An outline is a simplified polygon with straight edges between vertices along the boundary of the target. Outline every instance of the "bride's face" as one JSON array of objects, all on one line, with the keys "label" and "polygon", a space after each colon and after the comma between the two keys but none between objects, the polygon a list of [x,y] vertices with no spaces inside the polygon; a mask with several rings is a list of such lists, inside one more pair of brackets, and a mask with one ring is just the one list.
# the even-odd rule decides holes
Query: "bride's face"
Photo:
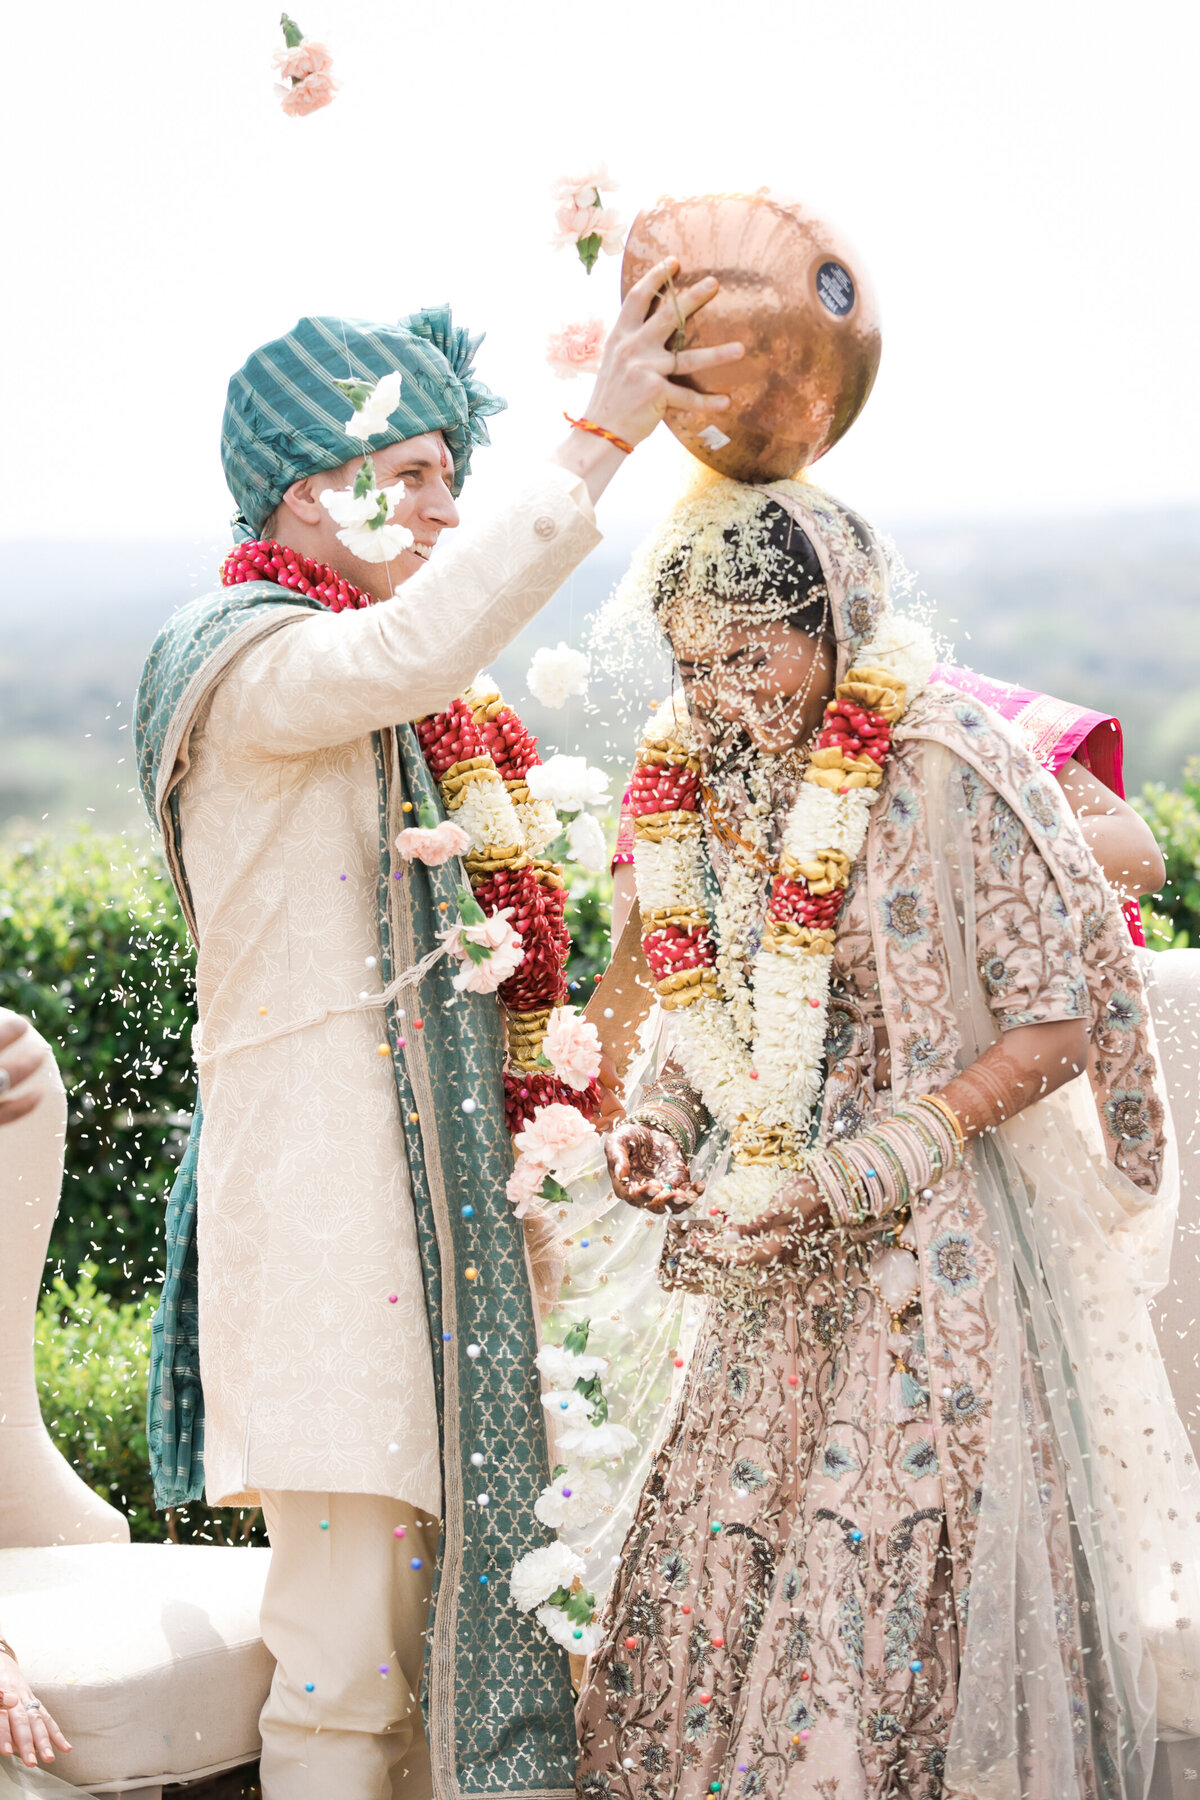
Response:
[{"label": "bride's face", "polygon": [[834,687],[837,653],[829,642],[814,638],[786,622],[763,623],[740,620],[724,625],[711,643],[690,643],[675,651],[693,725],[704,747],[721,737],[729,726],[742,725],[758,752],[774,755],[806,742],[819,725]]}]

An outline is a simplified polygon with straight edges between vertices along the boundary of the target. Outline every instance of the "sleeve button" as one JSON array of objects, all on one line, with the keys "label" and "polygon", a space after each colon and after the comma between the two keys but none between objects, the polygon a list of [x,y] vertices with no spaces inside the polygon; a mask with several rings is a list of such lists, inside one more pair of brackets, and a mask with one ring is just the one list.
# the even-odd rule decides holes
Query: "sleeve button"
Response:
[{"label": "sleeve button", "polygon": [[557,531],[557,525],[552,517],[544,515],[535,520],[533,529],[536,535],[543,540],[548,540],[554,537]]}]

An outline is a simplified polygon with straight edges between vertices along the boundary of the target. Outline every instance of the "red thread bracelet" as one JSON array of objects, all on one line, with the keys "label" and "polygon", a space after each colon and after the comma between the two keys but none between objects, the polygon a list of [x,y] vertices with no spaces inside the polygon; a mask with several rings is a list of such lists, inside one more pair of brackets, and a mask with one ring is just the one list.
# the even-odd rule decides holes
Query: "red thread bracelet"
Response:
[{"label": "red thread bracelet", "polygon": [[564,412],[564,417],[572,427],[598,436],[610,443],[623,453],[628,455],[633,453],[634,446],[601,426],[585,418],[574,418]]}]

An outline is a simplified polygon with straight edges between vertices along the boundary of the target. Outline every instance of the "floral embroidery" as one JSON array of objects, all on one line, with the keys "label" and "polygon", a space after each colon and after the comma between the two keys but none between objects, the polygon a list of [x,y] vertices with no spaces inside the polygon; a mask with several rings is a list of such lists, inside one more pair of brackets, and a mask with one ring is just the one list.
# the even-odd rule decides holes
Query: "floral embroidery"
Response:
[{"label": "floral embroidery", "polygon": [[631,1696],[634,1689],[633,1669],[626,1663],[614,1660],[608,1667],[606,1678],[609,1691],[620,1696]]},{"label": "floral embroidery", "polygon": [[661,1566],[661,1574],[669,1586],[678,1590],[686,1586],[690,1571],[688,1562],[678,1550],[671,1550],[663,1559]]},{"label": "floral embroidery", "polygon": [[868,1735],[873,1743],[882,1744],[893,1742],[901,1736],[903,1728],[900,1720],[892,1713],[885,1711],[878,1711],[869,1715],[866,1723]]},{"label": "floral embroidery", "polygon": [[889,821],[902,826],[911,825],[918,816],[919,804],[913,790],[907,786],[900,786],[892,794],[887,811]]},{"label": "floral embroidery", "polygon": [[978,1284],[978,1272],[974,1255],[975,1247],[972,1237],[966,1232],[947,1230],[934,1239],[930,1247],[931,1266],[934,1277],[943,1289],[956,1295]]},{"label": "floral embroidery", "polygon": [[1126,1145],[1145,1141],[1151,1134],[1151,1121],[1145,1093],[1138,1089],[1119,1088],[1114,1090],[1104,1108],[1105,1114],[1112,1136]]},{"label": "floral embroidery", "polygon": [[885,1654],[885,1669],[892,1674],[910,1660],[921,1627],[921,1611],[911,1586],[907,1585],[901,1589],[895,1604],[886,1617],[884,1628]]},{"label": "floral embroidery", "polygon": [[927,922],[928,916],[920,888],[896,882],[880,902],[881,918],[884,929],[893,940],[899,943],[910,944],[928,936]]},{"label": "floral embroidery", "polygon": [[861,1605],[857,1597],[852,1594],[842,1600],[839,1610],[839,1633],[845,1651],[857,1673],[862,1674],[864,1659],[864,1623]]},{"label": "floral embroidery", "polygon": [[1008,990],[1011,984],[1008,968],[1003,957],[995,953],[983,953],[979,960],[979,973],[989,996],[994,999],[1003,996]]},{"label": "floral embroidery", "polygon": [[938,1473],[938,1462],[935,1445],[928,1439],[922,1439],[905,1452],[901,1460],[902,1466],[909,1474],[916,1478]]},{"label": "floral embroidery", "polygon": [[1105,1023],[1123,1032],[1127,1032],[1138,1028],[1144,1023],[1144,1014],[1133,995],[1117,990],[1110,996],[1105,1012]]},{"label": "floral embroidery", "polygon": [[1020,788],[1020,797],[1034,825],[1044,836],[1054,838],[1059,830],[1060,820],[1058,811],[1045,780],[1040,777],[1033,777]]},{"label": "floral embroidery", "polygon": [[933,1073],[947,1067],[949,1059],[945,1051],[938,1049],[927,1031],[909,1032],[902,1041],[901,1051],[907,1073],[911,1076]]},{"label": "floral embroidery", "polygon": [[997,799],[993,807],[990,833],[992,859],[1002,879],[1007,881],[1020,850],[1023,831],[1019,821],[1008,805],[1001,799]]},{"label": "floral embroidery", "polygon": [[731,1398],[739,1403],[744,1401],[749,1390],[749,1373],[743,1366],[736,1366],[729,1371],[726,1380],[726,1387]]},{"label": "floral embroidery", "polygon": [[942,1411],[943,1421],[949,1425],[972,1422],[983,1416],[988,1409],[988,1403],[980,1397],[970,1383],[962,1383],[952,1391],[951,1395],[945,1400]]},{"label": "floral embroidery", "polygon": [[808,1728],[811,1724],[811,1714],[806,1701],[802,1698],[797,1698],[793,1703],[786,1716],[787,1726],[794,1732]]},{"label": "floral embroidery", "polygon": [[858,1471],[860,1466],[856,1459],[842,1446],[835,1443],[826,1446],[823,1459],[823,1472],[832,1479],[839,1480],[846,1474]]},{"label": "floral embroidery", "polygon": [[976,771],[968,766],[963,766],[961,770],[961,782],[966,810],[969,816],[973,817],[977,814],[982,793],[982,784]]},{"label": "floral embroidery", "polygon": [[762,1468],[757,1463],[744,1458],[736,1461],[731,1468],[731,1480],[734,1488],[753,1491],[766,1487],[768,1479]]},{"label": "floral embroidery", "polygon": [[683,1731],[685,1739],[694,1741],[705,1736],[710,1728],[710,1715],[709,1708],[702,1704],[694,1704],[687,1707],[684,1714]]},{"label": "floral embroidery", "polygon": [[989,727],[987,718],[979,706],[968,700],[963,700],[956,703],[953,708],[953,716],[966,734],[974,737]]}]

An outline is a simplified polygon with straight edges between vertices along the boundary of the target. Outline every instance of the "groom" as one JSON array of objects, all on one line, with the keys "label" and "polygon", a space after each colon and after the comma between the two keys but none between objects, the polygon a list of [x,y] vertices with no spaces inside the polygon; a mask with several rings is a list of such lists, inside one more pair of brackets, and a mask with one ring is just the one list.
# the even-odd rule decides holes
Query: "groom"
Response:
[{"label": "groom", "polygon": [[[388,1796],[566,1794],[575,1760],[571,1697],[563,1655],[505,1601],[511,1561],[544,1538],[531,1507],[548,1474],[533,1360],[537,1348],[523,1241],[503,1191],[513,1163],[504,1124],[501,1027],[495,995],[455,995],[444,960],[402,997],[407,1013],[372,999],[435,946],[462,876],[459,864],[406,871],[394,854],[396,832],[438,799],[411,722],[442,708],[526,625],[597,542],[592,502],[666,409],[725,406],[670,379],[735,360],[739,346],[671,355],[661,314],[647,317],[669,263],[631,290],[607,348],[585,423],[527,480],[501,516],[446,547],[474,447],[487,441],[485,418],[503,407],[473,373],[474,342],[438,307],[388,326],[313,316],[254,353],[230,381],[221,448],[241,538],[219,591],[174,613],[150,652],[136,702],[141,779],[197,949],[199,1106],[168,1213],[167,1281],[154,1332],[149,1429],[158,1503],[262,1504],[272,1545],[261,1630],[278,1666],[262,1719],[264,1800],[388,1800]],[[425,1657],[429,1751],[416,1705]],[[716,290],[707,282],[680,300],[691,313]]]}]

